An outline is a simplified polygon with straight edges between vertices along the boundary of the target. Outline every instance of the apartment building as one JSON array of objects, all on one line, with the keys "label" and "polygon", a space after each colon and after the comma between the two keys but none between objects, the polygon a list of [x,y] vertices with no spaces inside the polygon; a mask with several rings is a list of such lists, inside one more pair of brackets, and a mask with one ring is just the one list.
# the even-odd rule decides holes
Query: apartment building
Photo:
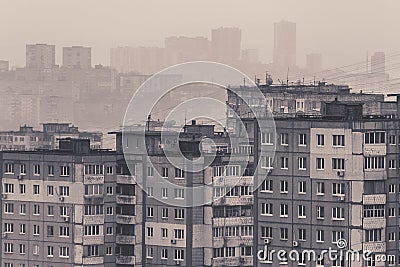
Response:
[{"label": "apartment building", "polygon": [[135,179],[127,170],[123,160],[114,151],[94,150],[90,149],[90,140],[74,139],[60,140],[60,148],[56,150],[40,151],[2,151],[1,156],[2,189],[1,208],[1,249],[1,266],[15,267],[44,266],[136,266],[135,248],[141,243],[141,238],[135,235],[140,223],[136,224],[135,216],[141,201],[141,192],[136,190]]},{"label": "apartment building", "polygon": [[58,142],[59,139],[69,138],[90,139],[90,144],[92,149],[102,149],[102,141],[103,137],[101,132],[85,132],[79,131],[78,127],[74,126],[69,123],[43,123],[41,131],[37,130],[30,126],[24,125],[20,127],[19,131],[6,131],[0,132],[0,150],[25,150],[48,149],[56,149],[59,147]]}]

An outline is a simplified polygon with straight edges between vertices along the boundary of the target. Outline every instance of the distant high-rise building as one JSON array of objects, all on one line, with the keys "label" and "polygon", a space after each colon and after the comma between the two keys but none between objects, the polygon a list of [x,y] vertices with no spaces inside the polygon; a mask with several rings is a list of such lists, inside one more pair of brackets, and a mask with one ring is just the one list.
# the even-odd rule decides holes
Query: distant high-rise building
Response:
[{"label": "distant high-rise building", "polygon": [[26,47],[26,67],[28,68],[41,69],[50,69],[54,67],[55,65],[55,45],[39,44],[27,44]]},{"label": "distant high-rise building", "polygon": [[143,74],[152,74],[162,69],[165,65],[164,61],[165,55],[165,49],[158,47],[118,47],[111,49],[111,68],[112,68],[121,73],[136,72]]},{"label": "distant high-rise building", "polygon": [[220,28],[212,30],[211,46],[212,48],[212,59],[215,60],[225,62],[231,62],[239,59],[241,51],[241,30],[238,28],[234,28],[220,27]]},{"label": "distant high-rise building", "polygon": [[371,57],[371,72],[374,73],[385,73],[385,53],[383,52],[375,52]]},{"label": "distant high-rise building", "polygon": [[318,53],[311,53],[313,54],[308,54],[306,57],[306,69],[311,73],[313,73],[318,72],[322,70],[322,55]]},{"label": "distant high-rise building", "polygon": [[173,36],[165,39],[165,47],[166,65],[172,65],[184,62],[198,60],[205,60],[209,58],[210,42],[207,38],[203,37],[187,37],[181,36],[179,37]]},{"label": "distant high-rise building", "polygon": [[0,60],[0,72],[4,72],[9,70],[9,61],[4,60]]},{"label": "distant high-rise building", "polygon": [[274,24],[274,45],[273,62],[277,65],[283,67],[289,67],[296,66],[296,23],[286,21],[282,21]]},{"label": "distant high-rise building", "polygon": [[91,68],[91,47],[73,46],[71,47],[64,47],[63,50],[63,67],[72,68],[77,68],[86,69]]}]

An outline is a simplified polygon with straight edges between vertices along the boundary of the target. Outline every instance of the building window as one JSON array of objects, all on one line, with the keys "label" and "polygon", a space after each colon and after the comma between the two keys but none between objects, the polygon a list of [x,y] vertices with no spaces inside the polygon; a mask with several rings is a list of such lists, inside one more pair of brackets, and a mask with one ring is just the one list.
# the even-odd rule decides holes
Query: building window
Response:
[{"label": "building window", "polygon": [[306,194],[306,181],[299,181],[298,184],[298,193],[301,194]]},{"label": "building window", "polygon": [[364,168],[365,170],[372,169],[384,169],[385,167],[385,157],[383,156],[378,156],[374,157],[365,157],[364,160]]},{"label": "building window", "polygon": [[48,165],[48,176],[54,176],[54,166],[52,165]]},{"label": "building window", "polygon": [[[95,236],[100,235],[100,225],[88,225],[84,226],[84,236]],[[62,230],[60,226],[60,237],[61,235],[61,231],[63,231],[63,228]]]},{"label": "building window", "polygon": [[345,136],[343,135],[332,135],[333,142],[333,146],[336,147],[344,147],[345,145]]},{"label": "building window", "polygon": [[4,183],[4,193],[10,194],[14,194],[14,184],[10,183]]},{"label": "building window", "polygon": [[166,228],[161,228],[162,238],[167,238],[168,236],[168,229]]},{"label": "building window", "polygon": [[63,217],[67,217],[69,216],[68,207],[66,206],[60,206],[60,216]]},{"label": "building window", "polygon": [[389,208],[388,212],[388,216],[391,217],[395,217],[395,208]]},{"label": "building window", "polygon": [[344,196],[345,194],[345,184],[343,183],[332,183],[332,195],[335,196]]},{"label": "building window", "polygon": [[62,237],[69,237],[70,235],[69,231],[69,227],[68,227],[63,226],[59,227],[59,236]]},{"label": "building window", "polygon": [[288,240],[288,228],[280,228],[280,239],[283,240]]},{"label": "building window", "polygon": [[316,183],[317,187],[317,193],[315,194],[320,195],[324,195],[325,193],[325,183],[323,182],[318,182]]},{"label": "building window", "polygon": [[317,146],[323,146],[325,145],[324,134],[317,134]]},{"label": "building window", "polygon": [[161,252],[161,259],[165,259],[164,260],[168,259],[168,249],[162,249]]},{"label": "building window", "polygon": [[306,207],[303,205],[299,205],[298,208],[298,218],[302,219],[306,218]]},{"label": "building window", "polygon": [[4,213],[9,214],[13,214],[14,212],[14,204],[12,203],[5,203],[4,206]]},{"label": "building window", "polygon": [[150,166],[148,167],[147,168],[147,176],[149,177],[153,177],[154,175],[154,168]]},{"label": "building window", "polygon": [[100,165],[96,164],[98,165],[85,165],[84,168],[84,174],[87,175],[103,175],[104,173],[104,165]]},{"label": "building window", "polygon": [[269,216],[273,216],[273,204],[271,203],[261,203],[261,215]]},{"label": "building window", "polygon": [[390,135],[389,140],[389,144],[392,145],[396,145],[396,135]]},{"label": "building window", "polygon": [[[107,166],[106,169],[106,174],[110,174],[109,175],[113,174],[113,166]],[[108,247],[111,248],[112,250],[112,247]]]},{"label": "building window", "polygon": [[284,146],[288,146],[289,142],[289,138],[288,133],[281,133],[280,136],[281,145]]},{"label": "building window", "polygon": [[26,194],[26,185],[24,184],[20,184],[19,187],[20,194]]},{"label": "building window", "polygon": [[308,136],[305,134],[299,134],[299,146],[306,146],[307,144],[306,137]]},{"label": "building window", "polygon": [[273,193],[273,180],[269,179],[265,179],[262,184],[261,186],[261,190],[262,192]]},{"label": "building window", "polygon": [[179,178],[183,179],[185,176],[185,174],[184,170],[177,168],[175,168],[175,178]]},{"label": "building window", "polygon": [[281,180],[280,183],[280,193],[283,194],[287,194],[288,192],[288,181],[284,180]]},{"label": "building window", "polygon": [[112,255],[113,254],[112,251],[113,251],[112,246],[107,246],[106,249],[106,255]]},{"label": "building window", "polygon": [[261,238],[272,238],[272,227],[261,226]]},{"label": "building window", "polygon": [[319,220],[323,220],[324,218],[324,206],[317,206],[316,209],[316,218]]},{"label": "building window", "polygon": [[333,207],[332,210],[332,220],[344,220],[345,218],[345,213],[344,208],[338,207]]},{"label": "building window", "polygon": [[289,158],[287,157],[281,157],[281,169],[288,169],[289,162]]},{"label": "building window", "polygon": [[54,187],[49,185],[47,187],[47,195],[49,196],[53,196],[54,194]]},{"label": "building window", "polygon": [[47,257],[54,257],[54,247],[52,246],[47,246]]},{"label": "building window", "polygon": [[20,175],[25,175],[26,173],[26,164],[21,164],[20,167]]},{"label": "building window", "polygon": [[394,236],[396,236],[395,232],[389,232],[389,239],[388,237],[389,241],[389,242],[393,242],[396,241],[396,237]]},{"label": "building window", "polygon": [[113,207],[107,207],[106,210],[106,215],[113,215]]},{"label": "building window", "polygon": [[392,159],[390,160],[389,161],[389,169],[396,169],[396,160]]},{"label": "building window", "polygon": [[325,240],[324,230],[317,230],[316,233],[316,242],[319,243],[323,243]]},{"label": "building window", "polygon": [[12,163],[6,163],[5,166],[5,174],[14,174],[14,164]]},{"label": "building window", "polygon": [[236,252],[235,247],[226,247],[226,252],[225,256],[228,257],[234,257],[236,256],[235,253]]},{"label": "building window", "polygon": [[389,193],[396,193],[396,184],[390,184],[389,187]]},{"label": "building window", "polygon": [[323,158],[316,158],[316,169],[319,170],[324,170],[325,165],[324,162],[325,164],[325,159]]},{"label": "building window", "polygon": [[175,249],[174,254],[174,260],[178,260],[183,261],[184,259],[184,250],[182,249]]},{"label": "building window", "polygon": [[343,171],[345,170],[345,159],[343,158],[332,158],[332,170]]},{"label": "building window", "polygon": [[147,236],[149,237],[153,237],[154,233],[154,228],[152,227],[147,227]]},{"label": "building window", "polygon": [[26,245],[24,244],[19,244],[19,253],[23,255],[26,254]]},{"label": "building window", "polygon": [[39,245],[38,244],[34,244],[33,247],[33,255],[39,255],[40,250],[39,249]]},{"label": "building window", "polygon": [[146,257],[152,259],[153,257],[153,248],[151,247],[147,247],[146,252]]},{"label": "building window", "polygon": [[60,176],[69,176],[70,174],[70,167],[68,166],[61,166],[60,169]]},{"label": "building window", "polygon": [[377,242],[382,241],[382,230],[380,229],[373,229],[369,230],[365,230],[365,241],[368,242]]},{"label": "building window", "polygon": [[13,233],[14,231],[14,224],[12,223],[4,223],[4,233]]},{"label": "building window", "polygon": [[[88,185],[85,185],[85,193],[84,191],[85,196],[103,195],[103,185],[99,184],[92,184]],[[69,194],[69,189],[65,192]],[[60,186],[60,192],[62,191]]]},{"label": "building window", "polygon": [[161,218],[163,219],[167,219],[168,217],[168,208],[162,208],[161,213]]},{"label": "building window", "polygon": [[39,195],[40,193],[40,186],[38,185],[33,185],[33,189],[34,195]]},{"label": "building window", "polygon": [[184,209],[174,209],[174,218],[177,219],[184,219]]},{"label": "building window", "polygon": [[273,158],[268,156],[262,156],[261,159],[261,167],[265,169],[273,169]]},{"label": "building window", "polygon": [[35,236],[39,236],[40,234],[40,226],[38,225],[33,225],[33,235]]},{"label": "building window", "polygon": [[54,236],[54,227],[52,225],[48,225],[47,228],[47,236],[50,237]]},{"label": "building window", "polygon": [[26,225],[24,224],[20,224],[20,234],[26,234]]},{"label": "building window", "polygon": [[381,204],[376,204],[374,205],[364,205],[363,208],[363,212],[364,218],[384,218],[385,216],[385,205]]},{"label": "building window", "polygon": [[36,164],[34,166],[34,175],[40,175],[40,165]]},{"label": "building window", "polygon": [[69,247],[67,247],[61,246],[59,250],[59,257],[62,258],[69,258]]},{"label": "building window", "polygon": [[154,208],[152,207],[147,207],[147,217],[154,217]]},{"label": "building window", "polygon": [[174,194],[175,192],[174,196],[175,194],[175,199],[184,199],[184,189],[174,189]]},{"label": "building window", "polygon": [[177,239],[184,239],[185,235],[184,237],[184,230],[182,229],[174,229],[174,238]]},{"label": "building window", "polygon": [[386,142],[386,133],[384,132],[368,132],[364,134],[364,143],[367,144],[385,144]]},{"label": "building window", "polygon": [[306,170],[307,168],[307,158],[303,157],[299,157],[298,160],[298,166],[299,170]]},{"label": "building window", "polygon": [[167,199],[168,197],[168,188],[161,188],[161,196],[163,199]]},{"label": "building window", "polygon": [[113,195],[113,187],[111,186],[107,186],[106,189],[106,194],[109,195]]},{"label": "building window", "polygon": [[169,174],[169,169],[166,167],[162,167],[162,177],[164,178],[168,178]]},{"label": "building window", "polygon": [[59,186],[59,195],[65,197],[69,197],[70,194],[69,190],[69,186]]},{"label": "building window", "polygon": [[11,254],[14,252],[13,247],[14,249],[13,244],[14,243],[4,243],[4,253]]},{"label": "building window", "polygon": [[20,204],[19,209],[20,207],[19,211],[20,215],[26,215],[26,204]]},{"label": "building window", "polygon": [[288,217],[288,210],[289,212],[288,206],[287,204],[280,204],[280,217]]},{"label": "building window", "polygon": [[154,191],[153,187],[147,187],[147,196],[149,197],[153,197],[154,195]]},{"label": "building window", "polygon": [[99,256],[99,246],[97,245],[92,245],[88,246],[88,256],[90,257],[94,257]]},{"label": "building window", "polygon": [[299,230],[298,228],[298,237],[299,241],[306,241],[306,229],[304,229],[300,228]]},{"label": "building window", "polygon": [[[106,235],[113,235],[113,227],[108,226],[107,228],[106,226]],[[100,235],[100,232],[99,233]]]},{"label": "building window", "polygon": [[262,132],[261,135],[261,143],[267,145],[273,145],[274,143],[274,134],[271,132]]},{"label": "building window", "polygon": [[33,216],[34,215],[40,215],[40,206],[36,204],[34,204]]}]

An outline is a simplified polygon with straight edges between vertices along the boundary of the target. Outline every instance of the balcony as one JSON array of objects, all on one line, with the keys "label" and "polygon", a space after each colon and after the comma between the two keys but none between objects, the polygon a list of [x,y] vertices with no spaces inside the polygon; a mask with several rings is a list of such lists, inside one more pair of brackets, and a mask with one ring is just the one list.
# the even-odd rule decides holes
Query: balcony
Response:
[{"label": "balcony", "polygon": [[254,225],[254,218],[252,217],[232,217],[230,218],[214,218],[213,220],[214,226],[218,227],[219,226],[235,226],[250,225]]},{"label": "balcony", "polygon": [[136,204],[136,196],[121,195],[117,195],[116,198],[116,203],[119,204]]},{"label": "balcony", "polygon": [[363,228],[366,229],[382,229],[386,227],[386,219],[384,218],[364,218],[363,221]]},{"label": "balcony", "polygon": [[231,206],[244,205],[253,205],[254,203],[254,196],[247,196],[233,197],[229,197],[225,196],[217,199],[213,202],[213,204],[218,206],[223,205]]},{"label": "balcony", "polygon": [[213,238],[213,246],[216,247],[238,247],[243,245],[244,246],[252,246],[253,244],[253,237],[251,236],[244,237],[236,236],[234,237],[221,237]]},{"label": "balcony", "polygon": [[104,242],[104,236],[102,235],[100,236],[83,236],[83,245],[94,245],[103,244]]},{"label": "balcony", "polygon": [[136,178],[135,176],[127,175],[117,175],[117,184],[136,184]]},{"label": "balcony", "polygon": [[135,216],[127,215],[116,215],[116,223],[121,224],[135,224]]},{"label": "balcony", "polygon": [[241,259],[238,257],[232,258],[226,257],[228,258],[214,258],[213,261],[212,265],[215,266],[240,266],[241,262]]},{"label": "balcony", "polygon": [[386,252],[386,243],[384,242],[366,242],[365,244],[364,242],[363,250],[365,251],[369,251],[373,253],[382,252],[382,253]]},{"label": "balcony", "polygon": [[103,257],[85,257],[87,258],[83,258],[83,265],[94,265],[103,264],[104,262],[104,261]]},{"label": "balcony", "polygon": [[386,144],[364,144],[364,147],[363,152],[364,156],[382,156],[386,155]]},{"label": "balcony", "polygon": [[116,258],[116,264],[127,265],[134,265],[135,263],[135,256],[128,256],[118,255]]},{"label": "balcony", "polygon": [[84,184],[104,184],[104,175],[84,175]]},{"label": "balcony", "polygon": [[386,204],[386,195],[384,194],[375,194],[371,195],[363,195],[363,204],[366,205],[382,204]]},{"label": "balcony", "polygon": [[213,182],[214,186],[222,186],[231,187],[237,185],[253,185],[254,181],[253,180],[253,176],[245,176],[241,177],[237,176],[222,176],[218,177],[213,177]]},{"label": "balcony", "polygon": [[119,244],[126,245],[124,244],[131,245],[135,244],[135,236],[121,235],[117,235],[116,238],[116,243]]},{"label": "balcony", "polygon": [[86,225],[91,225],[104,224],[104,215],[85,215],[83,219],[83,224]]}]

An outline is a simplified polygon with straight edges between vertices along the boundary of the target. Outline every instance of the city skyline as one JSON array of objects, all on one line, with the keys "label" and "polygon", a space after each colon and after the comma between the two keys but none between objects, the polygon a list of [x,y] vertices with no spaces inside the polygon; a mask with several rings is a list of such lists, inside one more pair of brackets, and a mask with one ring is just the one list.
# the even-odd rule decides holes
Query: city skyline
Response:
[{"label": "city skyline", "polygon": [[[260,49],[260,60],[267,63],[272,62],[273,42],[273,23],[285,20],[296,22],[298,34],[298,65],[304,65],[306,53],[322,53],[327,68],[361,61],[367,52],[382,51],[389,53],[396,52],[399,42],[398,38],[394,35],[397,18],[398,2],[388,1],[383,4],[372,3],[361,6],[361,1],[346,2],[346,8],[336,3],[319,3],[315,1],[303,1],[299,3],[292,1],[285,2],[292,7],[288,9],[283,5],[276,5],[267,1],[258,1],[250,5],[221,1],[217,3],[212,2],[212,10],[206,5],[182,3],[175,1],[160,3],[153,1],[131,3],[124,1],[111,5],[106,3],[89,1],[73,7],[63,3],[57,3],[57,7],[66,12],[54,12],[35,20],[44,7],[52,8],[55,4],[50,1],[42,1],[32,4],[26,1],[17,1],[10,5],[4,5],[1,10],[0,34],[7,37],[0,45],[0,58],[11,61],[11,66],[23,66],[24,58],[18,51],[23,49],[26,43],[49,43],[57,46],[57,62],[61,62],[61,46],[81,45],[93,47],[93,64],[109,65],[109,48],[119,46],[161,46],[165,37],[172,36],[203,36],[210,38],[210,29],[222,26],[229,27],[238,27],[242,29],[242,47]],[[32,22],[29,32],[19,19],[21,15]],[[269,11],[260,16],[252,16],[253,10]],[[179,20],[169,20],[170,16],[181,17],[188,23],[179,23]],[[152,8],[156,4],[162,10],[169,10],[165,14]],[[149,19],[150,15],[160,18],[150,23]],[[207,21],[202,20],[201,14],[207,14]],[[68,14],[74,14],[74,21],[70,21]],[[144,23],[148,23],[145,27],[135,27]],[[130,10],[134,10],[134,16],[130,16]],[[92,10],[91,14],[86,14],[86,10]],[[382,14],[375,10],[385,10]],[[8,25],[13,25],[11,32]],[[115,12],[107,12],[112,8]],[[196,9],[196,14],[190,11]],[[303,16],[309,13],[313,16]],[[29,10],[28,14],[23,10]]]}]

